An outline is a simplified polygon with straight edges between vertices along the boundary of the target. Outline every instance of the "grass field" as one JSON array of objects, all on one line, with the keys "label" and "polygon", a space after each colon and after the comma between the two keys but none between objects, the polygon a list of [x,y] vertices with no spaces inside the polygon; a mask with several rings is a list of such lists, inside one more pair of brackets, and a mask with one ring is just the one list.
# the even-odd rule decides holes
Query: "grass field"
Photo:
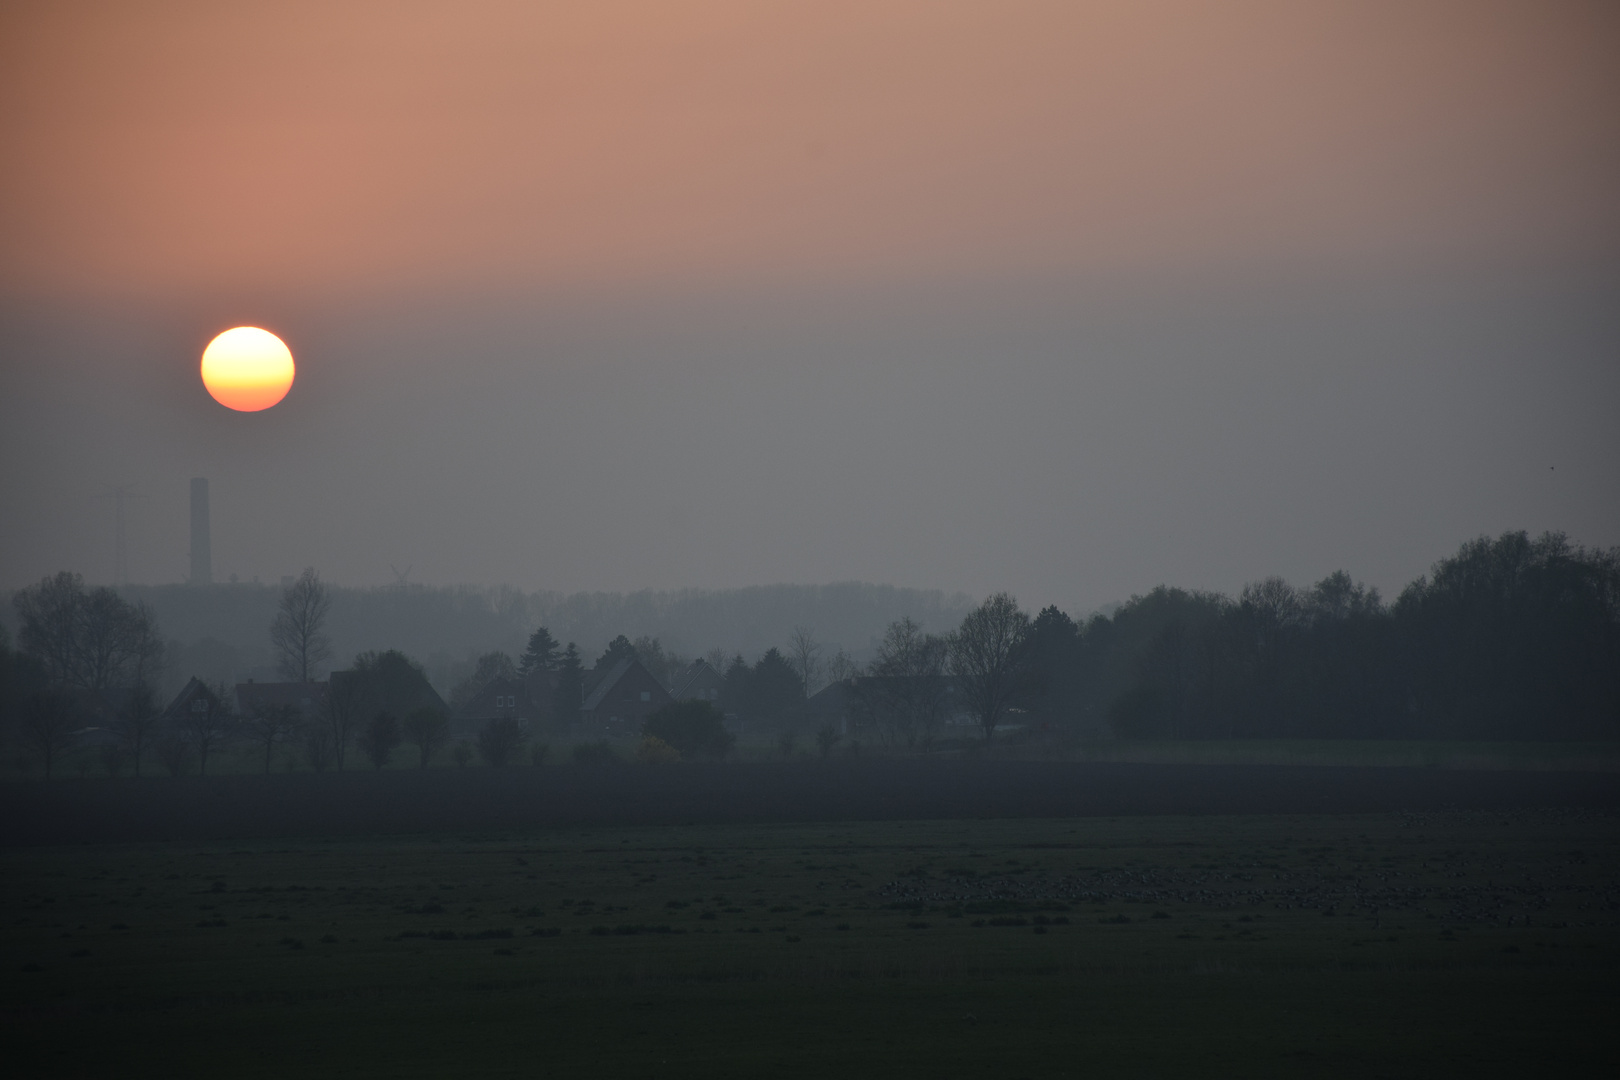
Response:
[{"label": "grass field", "polygon": [[[1420,767],[1452,770],[1620,772],[1620,742],[1407,740],[1363,739],[1074,740],[1008,727],[986,748],[975,728],[954,728],[926,754],[869,738],[853,746],[843,740],[831,752],[836,759],[978,758],[1109,763],[1299,765],[1367,767]],[[237,742],[213,753],[208,762],[209,775],[257,775],[266,772],[263,749]],[[780,762],[785,758],[778,731],[748,732],[733,748],[731,761],[745,763]],[[537,750],[545,768],[567,767],[578,744],[600,740],[553,737],[538,739],[518,757],[519,767],[528,767]],[[96,746],[82,746],[66,755],[57,768],[57,778],[106,778],[106,759]],[[32,761],[14,753],[0,760],[0,782],[41,779]],[[310,771],[298,750],[283,745],[272,755],[271,773]],[[476,755],[460,766],[448,750],[441,750],[428,767],[438,770],[486,769]],[[800,732],[788,757],[804,763],[819,758],[812,733]],[[396,748],[385,771],[416,771],[419,760],[413,747]],[[608,743],[625,762],[634,759],[636,744],[632,739],[614,739]],[[154,753],[144,761],[147,776],[166,775]],[[351,750],[349,769],[368,772],[372,766]],[[120,758],[119,769],[127,777],[130,764]]]},{"label": "grass field", "polygon": [[1180,764],[1251,764],[1394,767],[1485,770],[1620,771],[1620,744],[1609,742],[1526,742],[1303,739],[1231,739],[1227,740],[1110,741],[1078,744],[1068,749],[1065,756],[1078,761]]},{"label": "grass field", "polygon": [[1620,1066],[1620,818],[1604,810],[1355,814],[566,828],[406,838],[87,846],[0,851],[0,947],[7,1054],[27,1075],[430,1076],[464,1075],[717,1076],[1256,1076],[1613,1075]]}]

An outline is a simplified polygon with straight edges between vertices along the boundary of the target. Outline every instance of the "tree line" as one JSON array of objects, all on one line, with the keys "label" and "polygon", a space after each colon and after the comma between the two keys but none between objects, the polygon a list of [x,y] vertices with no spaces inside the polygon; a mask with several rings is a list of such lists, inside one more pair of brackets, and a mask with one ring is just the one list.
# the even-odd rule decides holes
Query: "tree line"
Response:
[{"label": "tree line", "polygon": [[[930,634],[908,616],[893,621],[866,663],[824,648],[805,627],[752,661],[715,650],[704,659],[724,677],[719,701],[667,716],[644,732],[674,753],[723,755],[731,746],[724,719],[779,729],[787,747],[808,724],[824,754],[846,735],[913,749],[934,747],[951,721],[971,723],[986,742],[1009,727],[1022,737],[1180,739],[1245,738],[1608,739],[1620,736],[1620,549],[1584,549],[1560,534],[1511,533],[1470,541],[1403,590],[1393,603],[1339,571],[1304,589],[1274,577],[1249,585],[1236,597],[1164,586],[1079,622],[1052,606],[1030,616],[1005,592],[988,597],[947,634]],[[397,650],[369,651],[327,679],[318,716],[277,703],[233,716],[229,687],[203,687],[203,706],[162,723],[153,688],[165,661],[162,639],[150,609],[63,572],[16,593],[16,647],[0,630],[0,702],[4,735],[50,773],[95,712],[115,738],[106,751],[108,772],[155,753],[171,771],[200,768],[227,738],[255,743],[268,770],[277,747],[296,746],[311,768],[345,768],[353,751],[380,768],[401,745],[412,745],[423,765],[453,740],[421,664]],[[455,711],[498,677],[544,688],[552,724],[566,732],[592,676],[634,657],[668,686],[692,662],[650,638],[616,637],[588,670],[575,642],[563,646],[542,625],[519,657],[489,652],[450,694]],[[284,678],[310,684],[323,674],[332,650],[323,630],[331,593],[308,569],[283,595],[269,634]],[[517,759],[534,733],[502,721],[453,748],[463,764],[476,752],[493,765]],[[830,686],[849,729],[832,730],[812,696]]]}]

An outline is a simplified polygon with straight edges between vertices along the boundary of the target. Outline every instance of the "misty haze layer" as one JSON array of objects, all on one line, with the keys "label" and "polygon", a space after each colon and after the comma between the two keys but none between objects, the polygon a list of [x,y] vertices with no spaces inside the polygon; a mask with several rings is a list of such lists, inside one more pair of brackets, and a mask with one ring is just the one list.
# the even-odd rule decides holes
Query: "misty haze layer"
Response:
[{"label": "misty haze layer", "polygon": [[8,390],[0,404],[6,511],[0,562],[12,587],[68,566],[105,581],[113,571],[113,504],[96,496],[110,483],[133,483],[148,497],[127,503],[131,579],[176,582],[186,576],[188,476],[212,479],[214,578],[277,581],[309,564],[340,584],[387,584],[391,565],[426,583],[476,581],[569,591],[863,580],[973,592],[1011,588],[1030,606],[1053,602],[1080,612],[1165,582],[1228,591],[1273,572],[1306,583],[1341,567],[1393,594],[1462,538],[1514,528],[1562,530],[1598,546],[1620,540],[1620,363],[1614,275],[1477,280],[1309,281],[1217,289],[1042,287],[852,298],[822,293],[328,311],[297,315],[300,378],[285,403],[263,415],[230,414],[207,401],[193,370],[195,319],[12,311],[4,322]]},{"label": "misty haze layer", "polygon": [[[217,8],[157,5],[137,13],[16,4],[0,20],[0,345],[0,586],[18,587],[64,567],[106,581],[114,571],[112,483],[136,485],[126,508],[131,581],[179,582],[187,569],[186,483],[211,479],[214,579],[274,582],[309,565],[340,585],[475,582],[563,592],[867,581],[980,595],[998,589],[1080,613],[1166,582],[1227,592],[1269,573],[1308,583],[1340,567],[1392,594],[1467,536],[1553,529],[1600,548],[1620,540],[1620,74],[1620,19],[1602,5],[1437,3],[1296,5],[654,4]],[[214,333],[240,323],[274,329],[298,358],[298,378],[285,402],[258,416],[222,410],[199,385],[197,358]]]}]

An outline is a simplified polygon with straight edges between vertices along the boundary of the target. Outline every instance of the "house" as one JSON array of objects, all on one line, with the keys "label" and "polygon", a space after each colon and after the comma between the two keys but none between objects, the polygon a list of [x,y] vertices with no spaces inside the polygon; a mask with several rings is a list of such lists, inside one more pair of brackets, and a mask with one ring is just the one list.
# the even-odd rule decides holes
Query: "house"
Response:
[{"label": "house", "polygon": [[471,737],[491,720],[501,718],[516,718],[525,730],[534,731],[551,717],[549,683],[543,679],[525,679],[497,678],[488,683],[459,709],[451,722],[452,737]]},{"label": "house", "polygon": [[805,703],[805,716],[813,730],[829,726],[839,735],[848,735],[859,728],[863,702],[856,696],[854,679],[847,679],[830,684],[809,698]]},{"label": "house", "polygon": [[830,725],[839,735],[848,735],[872,726],[882,727],[892,716],[931,710],[934,724],[941,726],[972,726],[977,723],[955,679],[949,676],[860,676],[831,684],[807,700],[804,711],[809,724],[815,728]]},{"label": "house", "polygon": [[163,723],[172,725],[181,724],[190,717],[208,715],[212,709],[216,715],[227,712],[225,702],[202,680],[193,675],[160,716]]},{"label": "house", "polygon": [[618,661],[605,671],[596,671],[587,676],[581,715],[583,723],[608,735],[623,736],[636,733],[647,716],[675,700],[654,675],[637,658],[629,657]]},{"label": "house", "polygon": [[331,672],[327,687],[327,699],[332,707],[355,711],[356,722],[362,722],[378,711],[385,711],[401,720],[417,709],[430,709],[447,716],[451,711],[417,665],[396,653],[385,653],[370,671],[350,669]]},{"label": "house", "polygon": [[259,682],[249,678],[248,682],[236,684],[234,691],[236,712],[242,716],[261,715],[271,708],[293,708],[303,722],[312,722],[325,714],[327,685],[319,682]]},{"label": "house", "polygon": [[725,681],[723,675],[705,660],[699,659],[675,675],[671,687],[671,696],[677,701],[702,700],[718,706],[725,690]]}]

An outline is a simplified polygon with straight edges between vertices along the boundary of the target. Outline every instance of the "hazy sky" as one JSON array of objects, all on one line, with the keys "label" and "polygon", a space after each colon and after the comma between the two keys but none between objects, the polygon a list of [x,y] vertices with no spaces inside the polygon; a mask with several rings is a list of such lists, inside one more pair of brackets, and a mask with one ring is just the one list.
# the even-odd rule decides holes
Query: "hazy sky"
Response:
[{"label": "hazy sky", "polygon": [[[1481,531],[1562,528],[1586,544],[1620,544],[1620,5],[1605,3],[685,3],[7,5],[0,19],[0,586],[70,567],[102,581],[112,573],[111,483],[138,485],[128,512],[132,577],[178,581],[186,571],[186,479],[213,480],[215,574],[275,579],[311,563],[343,583],[380,583],[408,564],[415,580],[615,589],[857,579],[982,592],[997,588],[1083,610],[1165,581],[1230,590],[1272,571],[1304,583],[1340,566],[1390,591]],[[231,414],[206,397],[197,360],[212,335],[237,323],[271,328],[292,346],[300,376],[287,400],[264,415]]]}]

